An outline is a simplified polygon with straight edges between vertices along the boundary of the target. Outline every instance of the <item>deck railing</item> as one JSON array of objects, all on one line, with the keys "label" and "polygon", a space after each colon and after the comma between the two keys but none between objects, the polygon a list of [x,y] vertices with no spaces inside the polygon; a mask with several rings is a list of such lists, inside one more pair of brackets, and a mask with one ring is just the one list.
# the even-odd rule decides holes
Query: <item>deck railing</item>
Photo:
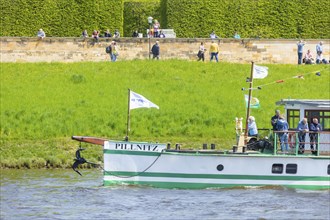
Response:
[{"label": "deck railing", "polygon": [[[273,140],[274,152],[275,155],[282,151],[277,147],[279,146],[281,147],[280,135],[284,133],[288,135],[287,141],[282,143],[285,145],[288,144],[289,152],[284,153],[296,154],[294,155],[303,154],[307,154],[312,153],[318,156],[322,154],[330,155],[330,132],[326,131],[314,132],[308,132],[302,133],[298,131],[285,131],[287,132],[279,131],[274,131],[274,136]],[[305,137],[299,140],[299,136],[301,136],[304,135]],[[305,151],[302,153],[300,152]],[[313,145],[313,150],[312,148]]]}]

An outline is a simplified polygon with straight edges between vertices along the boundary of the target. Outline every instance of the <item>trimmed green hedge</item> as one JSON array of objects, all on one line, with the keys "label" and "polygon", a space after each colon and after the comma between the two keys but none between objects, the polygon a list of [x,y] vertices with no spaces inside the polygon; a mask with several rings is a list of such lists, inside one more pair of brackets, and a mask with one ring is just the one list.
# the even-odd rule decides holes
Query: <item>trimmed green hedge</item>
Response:
[{"label": "trimmed green hedge", "polygon": [[159,20],[162,28],[169,28],[174,29],[178,37],[208,37],[212,29],[222,38],[228,38],[233,37],[234,31],[238,31],[242,38],[252,38],[256,37],[267,38],[330,38],[330,5],[328,0],[313,1],[309,0],[110,0],[50,0],[46,1],[38,0],[0,0],[1,6],[1,25],[0,36],[35,36],[38,29],[43,28],[48,36],[64,37],[68,36],[73,37],[80,36],[83,29],[87,29],[89,34],[95,29],[104,32],[107,28],[112,32],[118,28],[123,36],[130,37],[133,31],[137,30],[143,34],[148,27],[147,17],[151,16]]},{"label": "trimmed green hedge", "polygon": [[113,33],[115,29],[118,29],[121,33],[123,29],[123,0],[113,0],[109,1],[103,0],[51,0],[47,1],[39,0],[14,0],[10,1],[6,0],[0,0],[1,8],[1,29],[0,36],[25,36],[29,37],[36,36],[38,29],[42,28],[45,32],[46,36],[63,37],[73,37],[80,36],[83,30],[86,29],[91,36],[93,30],[99,30],[102,34],[107,28]]},{"label": "trimmed green hedge", "polygon": [[148,29],[148,23],[147,18],[150,16],[158,20],[160,20],[160,1],[158,0],[142,0],[136,1],[128,1],[124,3],[124,36],[129,38],[136,29],[139,33],[143,33],[143,35],[146,35],[146,29]]},{"label": "trimmed green hedge", "polygon": [[268,0],[167,0],[162,0],[161,4],[166,5],[167,15],[165,25],[174,29],[178,37],[208,37],[213,29],[222,38],[232,38],[236,29],[243,38],[259,37],[264,38],[330,38],[330,14],[329,16],[330,6],[327,0],[314,1],[306,0],[292,0],[288,1]]}]

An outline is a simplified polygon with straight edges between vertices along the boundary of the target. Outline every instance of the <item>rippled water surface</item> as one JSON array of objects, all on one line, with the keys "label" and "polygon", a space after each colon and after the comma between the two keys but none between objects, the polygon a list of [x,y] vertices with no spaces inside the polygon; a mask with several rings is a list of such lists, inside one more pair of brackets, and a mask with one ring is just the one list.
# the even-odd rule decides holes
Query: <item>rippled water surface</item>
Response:
[{"label": "rippled water surface", "polygon": [[98,170],[82,170],[82,177],[70,170],[1,170],[1,219],[283,219],[330,219],[330,191],[315,191],[295,190],[283,188],[248,188],[189,190],[163,189],[144,187],[123,186],[107,187],[102,186],[102,172]]}]

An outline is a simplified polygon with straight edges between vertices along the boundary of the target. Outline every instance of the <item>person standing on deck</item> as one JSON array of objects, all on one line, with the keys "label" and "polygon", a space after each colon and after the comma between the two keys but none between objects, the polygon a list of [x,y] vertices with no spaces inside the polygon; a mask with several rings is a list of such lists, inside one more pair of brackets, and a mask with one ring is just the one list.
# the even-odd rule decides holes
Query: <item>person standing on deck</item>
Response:
[{"label": "person standing on deck", "polygon": [[301,154],[305,153],[304,152],[305,146],[305,142],[306,132],[310,131],[309,130],[307,120],[307,118],[303,118],[299,123],[297,128],[298,132],[299,145],[299,149],[298,153]]},{"label": "person standing on deck", "polygon": [[[322,131],[322,127],[321,126],[318,122],[318,120],[317,118],[313,118],[309,128],[310,131],[314,133],[309,133],[310,141],[310,146],[312,154],[314,154],[316,155],[318,148],[318,132]],[[314,150],[314,146],[315,144],[315,148]]]},{"label": "person standing on deck", "polygon": [[252,137],[251,136],[257,137],[258,135],[258,131],[257,126],[255,120],[256,119],[252,116],[249,116],[248,121],[248,136]]},{"label": "person standing on deck", "polygon": [[275,114],[271,119],[271,124],[273,128],[274,131],[276,131],[276,127],[278,119],[279,119],[280,114],[280,110],[276,110],[275,113]]},{"label": "person standing on deck", "polygon": [[276,124],[276,131],[279,131],[278,135],[280,140],[281,150],[282,152],[287,153],[289,151],[288,142],[288,132],[289,126],[287,122],[284,117],[285,116],[279,115]]}]

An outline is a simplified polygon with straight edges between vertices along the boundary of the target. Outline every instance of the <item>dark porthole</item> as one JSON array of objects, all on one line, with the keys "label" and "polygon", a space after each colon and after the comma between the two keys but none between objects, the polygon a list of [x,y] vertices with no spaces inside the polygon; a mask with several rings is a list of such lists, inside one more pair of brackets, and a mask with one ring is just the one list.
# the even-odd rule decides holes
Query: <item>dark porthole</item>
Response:
[{"label": "dark porthole", "polygon": [[329,163],[327,171],[328,175],[330,175],[330,165]]},{"label": "dark porthole", "polygon": [[272,167],[272,173],[276,173],[279,174],[283,173],[283,164],[273,164]]},{"label": "dark porthole", "polygon": [[296,174],[297,172],[297,164],[287,164],[286,167],[286,173],[289,174]]},{"label": "dark porthole", "polygon": [[221,164],[220,163],[217,167],[218,172],[219,171],[222,171],[224,168],[225,167]]}]

